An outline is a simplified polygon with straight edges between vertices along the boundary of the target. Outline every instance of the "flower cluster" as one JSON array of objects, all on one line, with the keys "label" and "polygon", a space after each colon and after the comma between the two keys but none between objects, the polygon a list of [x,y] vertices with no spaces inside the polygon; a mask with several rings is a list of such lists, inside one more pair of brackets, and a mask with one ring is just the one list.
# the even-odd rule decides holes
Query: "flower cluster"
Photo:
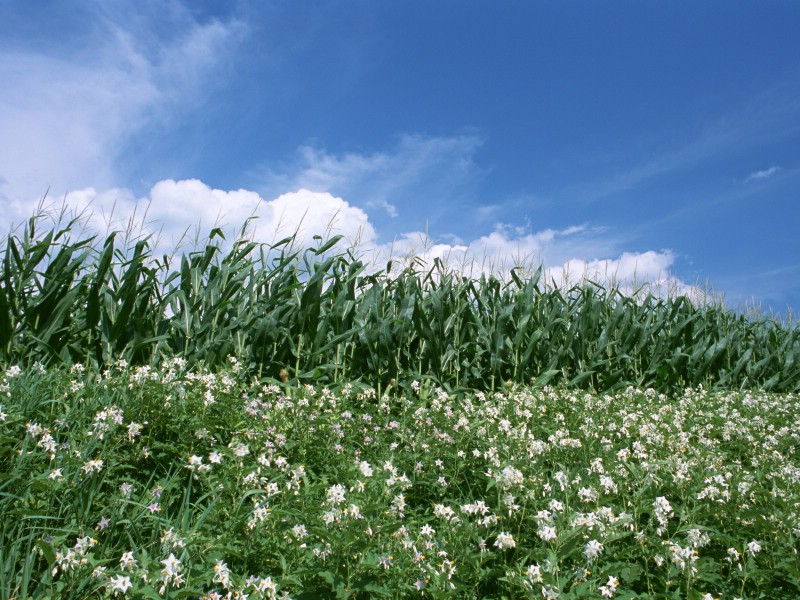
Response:
[{"label": "flower cluster", "polygon": [[[61,523],[37,540],[50,581],[83,595],[89,582],[111,597],[188,594],[200,589],[206,598],[272,598],[304,594],[328,596],[347,585],[378,586],[400,596],[459,597],[486,586],[486,576],[504,597],[632,597],[646,595],[650,586],[684,590],[708,581],[708,589],[691,588],[693,597],[733,597],[769,588],[764,573],[793,561],[772,560],[775,553],[789,554],[800,534],[800,468],[794,464],[797,442],[796,398],[753,394],[712,394],[696,389],[674,397],[633,389],[606,396],[546,388],[451,394],[426,380],[386,394],[353,383],[335,390],[305,386],[293,389],[246,378],[244,365],[232,362],[232,373],[187,372],[181,362],[169,361],[159,369],[118,363],[97,380],[77,367],[44,406],[10,397],[0,414],[3,435],[15,441],[6,505],[20,511],[34,501],[45,519]],[[74,508],[75,522],[64,524],[65,505],[80,498],[92,500]],[[25,374],[9,369],[1,386],[11,390]],[[27,533],[12,520],[9,524],[23,541]],[[268,572],[271,568],[286,574],[279,584]],[[250,574],[252,565],[263,565],[263,575]]]}]

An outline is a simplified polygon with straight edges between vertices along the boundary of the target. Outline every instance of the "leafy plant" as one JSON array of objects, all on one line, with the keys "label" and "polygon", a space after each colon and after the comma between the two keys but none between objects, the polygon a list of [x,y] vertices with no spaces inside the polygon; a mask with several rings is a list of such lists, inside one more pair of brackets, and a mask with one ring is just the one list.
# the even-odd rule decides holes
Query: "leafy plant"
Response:
[{"label": "leafy plant", "polygon": [[432,379],[449,389],[497,389],[506,382],[568,385],[593,390],[620,390],[631,384],[670,392],[702,384],[716,389],[800,390],[800,330],[795,324],[760,315],[743,316],[714,303],[699,303],[683,295],[660,295],[646,285],[635,292],[584,281],[566,290],[543,283],[540,268],[524,279],[516,269],[504,280],[494,274],[471,278],[437,260],[430,266],[417,261],[399,270],[390,262],[383,271],[359,259],[356,248],[341,250],[341,238],[317,239],[315,247],[298,250],[291,236],[267,247],[241,238],[227,246],[221,231],[214,229],[204,247],[176,258],[154,259],[148,238],[121,243],[130,237],[111,232],[102,243],[94,237],[77,237],[75,220],[41,233],[35,216],[20,235],[10,234],[0,249],[0,361],[6,364],[85,364],[102,371],[120,357],[135,365],[154,365],[179,355],[193,365],[220,366],[233,354],[253,374],[276,376],[283,368],[294,380],[309,383],[363,381],[381,390],[405,373]]}]

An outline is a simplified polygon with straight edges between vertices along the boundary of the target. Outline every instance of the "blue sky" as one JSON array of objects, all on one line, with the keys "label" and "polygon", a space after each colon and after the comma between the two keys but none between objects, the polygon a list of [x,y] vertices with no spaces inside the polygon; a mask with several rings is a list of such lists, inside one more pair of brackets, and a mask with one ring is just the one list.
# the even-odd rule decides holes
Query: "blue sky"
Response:
[{"label": "blue sky", "polygon": [[709,284],[734,308],[754,301],[768,311],[800,310],[800,35],[799,2],[533,1],[254,1],[224,2],[0,1],[0,224],[6,229],[29,216],[46,189],[49,199],[123,220],[147,207],[148,223],[173,241],[189,226],[238,225],[250,214],[257,214],[255,237],[269,242],[280,231],[301,229],[306,237],[333,229],[375,251],[456,257],[506,266],[520,257],[544,262],[553,280],[566,273],[668,280],[682,290]]}]

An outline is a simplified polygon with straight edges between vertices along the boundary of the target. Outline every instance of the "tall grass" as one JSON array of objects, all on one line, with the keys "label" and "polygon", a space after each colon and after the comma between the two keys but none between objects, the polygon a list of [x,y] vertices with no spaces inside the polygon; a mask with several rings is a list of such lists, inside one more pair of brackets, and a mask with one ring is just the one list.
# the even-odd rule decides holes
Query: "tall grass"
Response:
[{"label": "tall grass", "polygon": [[103,239],[82,234],[75,219],[40,230],[40,218],[32,218],[22,232],[10,233],[0,248],[0,362],[7,364],[84,364],[103,369],[121,357],[133,364],[156,364],[175,355],[213,369],[233,355],[255,375],[276,377],[283,368],[298,382],[322,383],[360,380],[379,389],[395,379],[429,377],[449,389],[494,389],[507,382],[557,383],[599,390],[652,387],[664,391],[694,386],[781,391],[800,391],[800,331],[796,325],[765,316],[743,316],[714,303],[699,304],[679,294],[666,297],[645,288],[634,295],[586,281],[564,290],[543,284],[541,269],[524,278],[513,270],[507,281],[494,274],[471,278],[447,269],[441,262],[375,270],[352,249],[341,250],[341,238],[318,239],[315,247],[299,250],[291,237],[266,246],[239,237],[226,250],[221,232],[215,229],[203,247],[179,256],[155,257],[149,239],[128,240],[114,232]]}]

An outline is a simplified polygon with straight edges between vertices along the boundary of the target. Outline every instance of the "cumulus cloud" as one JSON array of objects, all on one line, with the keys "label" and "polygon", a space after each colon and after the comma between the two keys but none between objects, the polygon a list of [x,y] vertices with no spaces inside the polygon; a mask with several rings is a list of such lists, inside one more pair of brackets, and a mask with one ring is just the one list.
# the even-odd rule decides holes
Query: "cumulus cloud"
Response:
[{"label": "cumulus cloud", "polygon": [[255,192],[243,189],[227,191],[212,188],[197,179],[177,181],[169,179],[158,182],[145,197],[135,198],[129,190],[115,189],[98,192],[91,188],[70,192],[63,199],[70,215],[82,216],[81,222],[89,229],[103,233],[112,230],[131,230],[140,235],[151,235],[161,253],[203,241],[213,228],[221,228],[229,240],[241,235],[260,243],[271,244],[293,235],[298,247],[313,245],[315,235],[326,239],[342,234],[345,244],[375,245],[376,233],[365,212],[342,199],[325,192],[314,192],[302,189],[266,201]]},{"label": "cumulus cloud", "polygon": [[568,287],[576,283],[587,280],[606,285],[610,283],[627,287],[645,283],[663,285],[672,282],[678,283],[671,275],[669,270],[675,261],[672,251],[647,251],[640,253],[624,252],[620,257],[588,260],[572,259],[560,265],[551,266],[547,270],[547,280],[559,287]]},{"label": "cumulus cloud", "polygon": [[763,170],[756,171],[748,175],[744,182],[747,182],[754,180],[765,179],[771,177],[783,169],[779,166],[773,165],[767,169]]},{"label": "cumulus cloud", "polygon": [[366,212],[342,198],[328,193],[301,189],[266,200],[256,192],[243,189],[227,191],[213,188],[196,179],[177,181],[169,179],[158,182],[145,197],[136,198],[128,189],[112,189],[100,192],[88,188],[67,194],[63,202],[72,213],[82,215],[85,226],[102,234],[109,230],[133,230],[141,236],[152,232],[156,255],[192,250],[197,242],[203,243],[213,227],[223,228],[229,243],[240,234],[256,242],[271,245],[286,237],[295,236],[294,248],[315,246],[315,236],[325,239],[342,234],[339,250],[352,249],[376,269],[382,268],[391,260],[399,270],[406,265],[430,270],[437,261],[447,269],[472,277],[490,273],[508,279],[512,268],[527,276],[542,266],[542,285],[565,288],[586,280],[631,291],[646,283],[660,287],[663,292],[691,294],[696,290],[671,275],[676,256],[670,251],[619,252],[607,238],[604,229],[580,225],[559,229],[529,230],[528,226],[499,224],[492,231],[467,241],[448,235],[435,240],[423,231],[403,232],[390,242],[381,241]]},{"label": "cumulus cloud", "polygon": [[381,260],[388,256],[399,259],[401,265],[414,263],[431,268],[437,259],[447,268],[474,277],[491,273],[508,279],[511,270],[516,269],[523,275],[531,275],[537,268],[542,267],[541,285],[563,289],[588,280],[604,286],[615,286],[630,293],[643,285],[662,293],[698,294],[694,287],[681,281],[670,272],[676,258],[671,250],[617,253],[607,241],[602,239],[602,229],[591,230],[585,225],[568,227],[562,230],[545,229],[537,232],[526,232],[518,227],[500,225],[495,230],[468,243],[448,244],[435,241],[422,232],[405,233],[391,244],[379,246]]}]

